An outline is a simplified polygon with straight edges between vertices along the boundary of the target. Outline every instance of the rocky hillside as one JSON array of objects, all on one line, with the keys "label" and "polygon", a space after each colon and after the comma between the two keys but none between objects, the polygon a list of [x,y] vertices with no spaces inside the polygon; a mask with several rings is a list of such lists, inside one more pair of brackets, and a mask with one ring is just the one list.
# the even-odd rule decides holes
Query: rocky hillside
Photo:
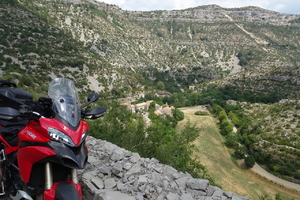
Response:
[{"label": "rocky hillside", "polygon": [[[230,85],[241,91],[250,90],[258,93],[279,90],[290,97],[298,97],[300,91],[299,68],[300,15],[283,14],[254,7],[227,9],[214,5],[203,6],[182,10],[141,12],[125,11],[114,5],[110,5],[92,0],[26,0],[14,1],[5,0],[1,2],[0,28],[1,32],[0,51],[0,67],[5,78],[14,79],[28,79],[21,82],[26,86],[34,87],[34,82],[43,84],[46,76],[46,81],[55,76],[67,76],[77,80],[77,84],[88,89],[105,92],[114,95],[158,88],[158,82],[163,81],[166,90],[173,92],[181,88],[185,89],[190,85],[197,85],[202,88],[204,83],[214,80],[219,85]],[[32,75],[36,79],[29,79]]]},{"label": "rocky hillside", "polygon": [[256,130],[256,136],[252,135],[254,139],[253,149],[255,158],[258,163],[266,169],[277,176],[296,183],[300,184],[300,163],[298,158],[300,155],[300,108],[298,100],[290,100],[284,99],[279,102],[272,104],[263,104],[259,103],[251,104],[247,104],[243,109],[246,115],[253,120],[251,124],[251,130]]}]

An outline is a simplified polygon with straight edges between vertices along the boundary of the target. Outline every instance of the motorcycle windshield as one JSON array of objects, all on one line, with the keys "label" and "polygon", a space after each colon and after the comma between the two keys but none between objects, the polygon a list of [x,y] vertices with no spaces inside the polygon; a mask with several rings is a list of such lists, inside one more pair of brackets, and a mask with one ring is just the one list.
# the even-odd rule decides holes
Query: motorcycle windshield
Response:
[{"label": "motorcycle windshield", "polygon": [[54,112],[58,115],[64,120],[74,127],[76,127],[79,123],[81,115],[79,98],[74,84],[71,80],[64,78],[56,78],[50,82],[48,91],[48,95],[52,100],[52,107]]}]

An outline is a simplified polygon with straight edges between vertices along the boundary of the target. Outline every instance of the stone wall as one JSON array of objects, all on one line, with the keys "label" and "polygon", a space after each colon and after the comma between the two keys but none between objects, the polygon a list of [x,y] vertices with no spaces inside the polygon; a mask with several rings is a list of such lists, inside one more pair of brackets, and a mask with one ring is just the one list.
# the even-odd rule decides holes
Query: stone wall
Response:
[{"label": "stone wall", "polygon": [[205,179],[193,179],[190,174],[181,172],[167,165],[162,164],[157,160],[153,158],[141,158],[139,154],[128,151],[111,143],[90,137],[86,140],[89,148],[89,157],[88,164],[84,170],[79,173],[80,180],[83,187],[83,200],[171,200],[246,200],[247,198],[242,197],[230,192],[223,191],[217,187],[210,185],[209,181]]}]

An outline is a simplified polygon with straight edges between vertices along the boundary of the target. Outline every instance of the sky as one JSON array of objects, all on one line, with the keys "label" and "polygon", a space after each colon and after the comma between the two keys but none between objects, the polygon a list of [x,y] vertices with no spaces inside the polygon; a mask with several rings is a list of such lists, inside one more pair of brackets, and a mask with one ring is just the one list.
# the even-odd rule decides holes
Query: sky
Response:
[{"label": "sky", "polygon": [[139,11],[164,10],[177,10],[200,6],[205,5],[215,4],[225,8],[237,8],[247,6],[257,6],[265,9],[274,11],[282,13],[293,14],[300,14],[300,0],[97,0],[103,2],[110,4],[114,4],[118,6],[124,10]]}]

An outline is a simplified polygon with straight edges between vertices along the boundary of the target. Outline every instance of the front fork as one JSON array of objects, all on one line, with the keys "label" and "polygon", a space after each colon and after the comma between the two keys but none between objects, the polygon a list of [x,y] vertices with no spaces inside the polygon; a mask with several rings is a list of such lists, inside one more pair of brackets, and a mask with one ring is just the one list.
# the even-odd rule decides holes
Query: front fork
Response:
[{"label": "front fork", "polygon": [[[54,199],[55,197],[55,188],[57,183],[53,185],[53,176],[52,165],[50,162],[46,162],[48,163],[45,163],[45,189],[44,194],[37,195],[36,198],[38,200],[42,199],[46,200],[49,199]],[[78,183],[77,169],[70,169],[71,180],[74,184],[76,188],[80,195],[81,197],[81,187]]]},{"label": "front fork", "polygon": [[48,163],[45,163],[45,190],[50,190],[53,184],[53,177],[52,168],[52,164],[50,162],[46,162]]},{"label": "front fork", "polygon": [[[45,190],[47,190],[51,189],[51,188],[53,184],[53,179],[52,164],[49,162],[48,161],[45,165]],[[76,184],[78,184],[78,180],[77,171],[76,169],[71,168],[71,180]]]},{"label": "front fork", "polygon": [[[51,189],[51,188],[53,184],[53,180],[52,165],[50,162],[46,162],[44,168],[45,166],[45,189],[46,191]],[[44,198],[44,194],[42,193],[37,195],[36,196],[36,200],[43,200]]]}]

